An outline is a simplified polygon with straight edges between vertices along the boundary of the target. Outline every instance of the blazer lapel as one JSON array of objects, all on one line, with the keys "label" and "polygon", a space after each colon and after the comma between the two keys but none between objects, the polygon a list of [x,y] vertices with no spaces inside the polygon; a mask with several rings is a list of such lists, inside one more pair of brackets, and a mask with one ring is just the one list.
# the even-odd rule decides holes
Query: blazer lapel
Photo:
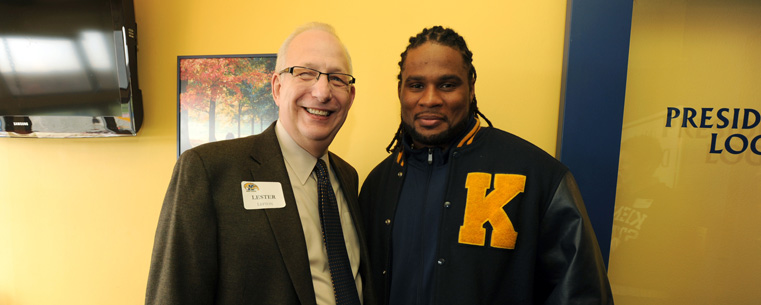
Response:
[{"label": "blazer lapel", "polygon": [[304,236],[292,187],[290,183],[281,150],[278,143],[275,131],[275,122],[270,127],[260,134],[257,144],[252,149],[251,156],[255,161],[251,171],[254,181],[272,181],[281,183],[286,203],[286,207],[279,209],[269,209],[265,210],[271,229],[275,237],[283,259],[301,304],[315,304],[316,301]]}]

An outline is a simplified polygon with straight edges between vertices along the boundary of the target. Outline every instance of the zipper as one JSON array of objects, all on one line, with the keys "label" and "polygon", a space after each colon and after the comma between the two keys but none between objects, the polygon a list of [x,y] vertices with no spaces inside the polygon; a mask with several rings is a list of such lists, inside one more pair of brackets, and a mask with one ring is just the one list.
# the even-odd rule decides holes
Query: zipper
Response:
[{"label": "zipper", "polygon": [[[433,157],[434,147],[428,147],[427,163],[429,165],[426,170],[425,192],[422,203],[427,203],[431,190],[430,187],[431,178],[432,180],[434,166],[432,166],[433,161]],[[417,296],[416,304],[424,304],[423,299],[428,297],[427,295],[423,295],[419,290],[416,292]],[[420,260],[420,264],[419,268],[421,268],[421,275],[426,262],[423,259],[424,257],[421,252]],[[421,216],[425,214],[425,210],[431,207],[424,206],[423,214],[421,212]],[[423,243],[422,242],[422,238],[423,231],[420,232],[420,238],[419,242]],[[423,286],[421,282],[418,286],[421,290]],[[423,281],[422,276],[419,281]],[[431,279],[432,282],[435,278],[435,277]],[[434,261],[436,258],[434,256]]]}]

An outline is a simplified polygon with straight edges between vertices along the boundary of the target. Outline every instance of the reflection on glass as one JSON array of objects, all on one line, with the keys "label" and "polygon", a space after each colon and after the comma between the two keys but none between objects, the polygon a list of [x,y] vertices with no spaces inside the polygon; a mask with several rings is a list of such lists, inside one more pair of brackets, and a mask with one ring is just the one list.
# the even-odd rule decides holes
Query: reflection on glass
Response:
[{"label": "reflection on glass", "polygon": [[80,41],[90,68],[96,71],[110,71],[115,64],[111,55],[109,45],[111,43],[109,37],[100,32],[91,30],[87,31],[82,31]]},{"label": "reflection on glass", "polygon": [[5,61],[7,65],[0,66],[0,70],[5,81],[8,85],[11,94],[17,96],[86,91],[92,90],[85,68],[78,58],[75,42],[71,40],[55,38],[35,38],[9,37],[0,39],[0,45],[7,50]]},{"label": "reflection on glass", "polygon": [[[728,304],[757,304],[761,298],[761,211],[761,156],[749,148],[740,153],[731,153],[726,149],[719,153],[711,153],[712,138],[723,140],[736,134],[737,138],[754,139],[761,136],[761,126],[742,128],[743,124],[723,123],[715,113],[720,108],[761,110],[759,84],[761,70],[761,2],[742,0],[714,1],[673,1],[641,0],[634,3],[626,100],[609,269],[609,276],[617,305]],[[693,118],[696,124],[666,126],[668,107],[699,109]],[[747,142],[761,150],[761,141],[754,143]]]},{"label": "reflection on glass", "polygon": [[[3,25],[0,29],[0,115],[38,116],[43,115],[121,116],[120,80],[117,76],[125,64],[116,62],[120,57],[124,58],[124,38],[120,29],[115,31],[111,14],[111,5],[109,1],[71,0],[58,3],[5,4],[0,14]],[[122,89],[128,88],[125,75]]]}]

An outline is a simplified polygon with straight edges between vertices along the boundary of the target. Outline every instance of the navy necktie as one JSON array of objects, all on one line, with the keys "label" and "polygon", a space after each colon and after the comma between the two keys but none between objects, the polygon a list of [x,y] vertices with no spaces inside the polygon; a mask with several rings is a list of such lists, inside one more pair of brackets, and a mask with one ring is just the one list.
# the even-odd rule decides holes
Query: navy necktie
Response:
[{"label": "navy necktie", "polygon": [[323,240],[327,249],[328,259],[334,292],[337,305],[360,304],[357,290],[347,253],[336,200],[325,163],[325,162],[319,158],[314,170],[317,176],[319,207],[321,224],[323,233]]}]

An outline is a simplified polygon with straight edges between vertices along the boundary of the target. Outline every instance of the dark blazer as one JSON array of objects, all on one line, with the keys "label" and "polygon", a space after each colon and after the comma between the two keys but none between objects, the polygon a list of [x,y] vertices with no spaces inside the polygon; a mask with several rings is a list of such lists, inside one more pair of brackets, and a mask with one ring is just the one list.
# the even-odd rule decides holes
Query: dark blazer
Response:
[{"label": "dark blazer", "polygon": [[[261,134],[238,139],[209,143],[189,150],[182,154],[176,164],[161,211],[155,238],[146,295],[146,304],[316,304],[304,236],[295,200],[273,124]],[[329,153],[330,161],[341,184],[357,233],[361,250],[360,274],[363,278],[364,305],[374,305],[366,241],[357,201],[358,176],[354,168],[334,154]],[[285,208],[246,210],[243,203],[241,181],[268,181],[281,183],[286,203]]]}]

